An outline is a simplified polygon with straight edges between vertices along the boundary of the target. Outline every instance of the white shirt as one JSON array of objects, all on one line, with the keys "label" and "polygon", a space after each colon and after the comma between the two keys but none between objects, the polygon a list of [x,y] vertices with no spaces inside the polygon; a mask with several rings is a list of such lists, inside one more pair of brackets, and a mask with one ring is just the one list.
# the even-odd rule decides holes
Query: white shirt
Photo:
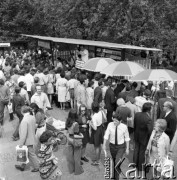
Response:
[{"label": "white shirt", "polygon": [[5,78],[4,74],[2,70],[0,70],[0,79],[6,80],[5,79]]},{"label": "white shirt", "polygon": [[[130,141],[128,129],[126,125],[122,123],[120,123],[117,127],[118,128],[117,131],[117,140],[119,145],[124,143],[126,141]],[[105,133],[104,138],[105,140],[109,140],[110,143],[115,144],[115,131],[116,126],[115,126],[114,122],[110,122],[108,125],[108,126]]]},{"label": "white shirt", "polygon": [[136,96],[138,97],[135,97],[135,104],[137,107],[138,112],[142,112],[142,108],[144,103],[148,102],[145,97],[140,96]]},{"label": "white shirt", "polygon": [[27,91],[31,91],[31,87],[34,82],[34,77],[29,73],[25,75],[26,84],[27,88]]},{"label": "white shirt", "polygon": [[101,125],[103,121],[102,120],[102,114],[100,110],[99,112],[94,114],[92,117],[93,126],[96,127],[100,126]]},{"label": "white shirt", "polygon": [[42,86],[46,84],[45,79],[45,75],[42,73],[38,73],[34,75],[34,77],[38,77],[39,79],[39,84]]},{"label": "white shirt", "polygon": [[4,59],[2,56],[0,59],[0,65],[3,65]]},{"label": "white shirt", "polygon": [[21,88],[20,95],[20,96],[24,98],[25,101],[29,102],[29,96],[27,91],[23,88]]},{"label": "white shirt", "polygon": [[108,86],[104,86],[102,89],[102,99],[104,99],[106,92],[108,88]]},{"label": "white shirt", "polygon": [[31,99],[31,103],[36,103],[39,107],[40,108],[44,110],[45,111],[46,111],[46,107],[51,107],[50,103],[46,94],[42,92],[41,93],[40,95],[37,93],[34,94]]},{"label": "white shirt", "polygon": [[19,85],[19,82],[24,82],[26,85],[26,81],[25,76],[21,76],[17,79],[19,80],[17,81]]},{"label": "white shirt", "polygon": [[68,88],[70,89],[74,89],[76,79],[70,79],[67,83]]},{"label": "white shirt", "polygon": [[86,49],[82,50],[84,51],[80,51],[82,61],[87,62],[89,58],[88,56],[89,56],[88,50]]},{"label": "white shirt", "polygon": [[169,116],[168,115],[171,111],[171,110],[167,112],[166,111],[165,117]]}]

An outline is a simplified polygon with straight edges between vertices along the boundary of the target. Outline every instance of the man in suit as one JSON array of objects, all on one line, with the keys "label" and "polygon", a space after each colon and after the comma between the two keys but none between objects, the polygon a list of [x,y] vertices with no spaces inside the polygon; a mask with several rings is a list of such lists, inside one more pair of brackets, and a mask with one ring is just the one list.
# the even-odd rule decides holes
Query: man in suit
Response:
[{"label": "man in suit", "polygon": [[107,90],[105,96],[105,107],[107,110],[107,124],[110,122],[112,122],[112,116],[114,109],[115,111],[116,105],[116,98],[114,92],[115,87],[116,89],[116,83],[114,82],[113,81],[111,85]]},{"label": "man in suit", "polygon": [[169,136],[170,140],[170,142],[171,142],[174,136],[176,130],[177,120],[177,119],[173,111],[173,105],[170,101],[166,101],[163,106],[164,114],[162,117],[163,118],[167,121],[167,127],[165,133]]},{"label": "man in suit", "polygon": [[176,117],[177,117],[177,104],[172,98],[173,92],[170,90],[166,90],[166,98],[160,98],[158,102],[157,111],[157,119],[162,118],[162,117],[164,114],[164,110],[163,106],[166,101],[168,101],[172,103],[173,105],[173,110]]},{"label": "man in suit", "polygon": [[20,89],[21,91],[20,87],[16,87],[15,90],[15,95],[13,96],[12,103],[13,107],[13,111],[17,116],[19,118],[19,122],[16,128],[15,132],[14,132],[12,137],[14,141],[18,140],[19,138],[19,127],[21,122],[23,118],[23,114],[22,116],[21,111],[22,106],[26,105],[25,104],[25,100],[20,94]]},{"label": "man in suit", "polygon": [[98,86],[94,89],[94,97],[93,102],[100,104],[102,101],[102,88],[104,85],[104,83],[102,79],[101,78],[98,82]]},{"label": "man in suit", "polygon": [[137,96],[138,96],[138,91],[137,93],[136,89],[138,85],[137,82],[133,82],[131,88],[132,88],[128,94],[128,96],[130,96],[134,98]]},{"label": "man in suit", "polygon": [[134,153],[133,160],[137,167],[138,171],[140,171],[140,173],[143,169],[142,168],[142,164],[146,163],[145,162],[145,153],[146,149],[151,133],[153,129],[153,125],[152,120],[150,116],[151,107],[151,103],[147,102],[145,103],[144,103],[142,108],[142,112],[139,112],[135,114],[134,123],[134,132],[135,148]]},{"label": "man in suit", "polygon": [[[21,111],[22,111],[23,116],[24,116],[22,120],[20,125],[19,132],[20,137],[19,146],[23,146],[23,145],[27,146],[28,150],[28,157],[34,169],[33,168],[31,172],[37,172],[39,169],[39,163],[37,157],[35,153],[34,147],[35,143],[35,134],[36,122],[35,117],[30,114],[30,107],[24,106],[23,106]],[[20,169],[18,170],[24,171],[26,164],[21,164],[23,165],[15,165],[16,169]]]}]

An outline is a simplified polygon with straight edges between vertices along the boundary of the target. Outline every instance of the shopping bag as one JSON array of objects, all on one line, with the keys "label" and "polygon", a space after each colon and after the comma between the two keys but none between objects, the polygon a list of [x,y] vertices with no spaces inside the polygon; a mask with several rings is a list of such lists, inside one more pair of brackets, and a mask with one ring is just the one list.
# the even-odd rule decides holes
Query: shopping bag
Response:
[{"label": "shopping bag", "polygon": [[167,157],[162,159],[161,164],[161,176],[165,178],[169,178],[173,177],[173,171],[174,161],[170,159],[169,159],[168,155]]},{"label": "shopping bag", "polygon": [[12,103],[10,103],[7,105],[9,113],[13,113]]},{"label": "shopping bag", "polygon": [[17,158],[17,162],[20,162],[26,164],[29,162],[28,155],[28,150],[27,146],[21,146],[17,145],[16,148]]}]

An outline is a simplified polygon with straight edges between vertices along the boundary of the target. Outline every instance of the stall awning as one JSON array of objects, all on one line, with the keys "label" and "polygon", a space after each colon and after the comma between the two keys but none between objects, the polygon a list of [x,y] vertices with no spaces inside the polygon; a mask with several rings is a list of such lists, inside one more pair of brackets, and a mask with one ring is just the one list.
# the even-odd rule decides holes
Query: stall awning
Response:
[{"label": "stall awning", "polygon": [[60,43],[74,44],[83,45],[93,46],[102,47],[112,48],[121,49],[134,49],[138,50],[153,51],[162,51],[161,49],[151,48],[142,47],[130,45],[126,45],[122,44],[112,43],[100,41],[86,40],[78,39],[62,38],[53,37],[41,36],[32,35],[22,34],[22,36],[30,37],[33,38],[42,40],[46,41],[50,41],[58,43]]}]

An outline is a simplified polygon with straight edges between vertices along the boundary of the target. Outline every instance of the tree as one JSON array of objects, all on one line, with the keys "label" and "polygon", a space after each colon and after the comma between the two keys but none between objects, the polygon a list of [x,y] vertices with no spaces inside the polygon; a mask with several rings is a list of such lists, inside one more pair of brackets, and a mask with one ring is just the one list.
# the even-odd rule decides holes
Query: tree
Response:
[{"label": "tree", "polygon": [[39,3],[35,1],[23,0],[14,0],[16,1],[10,0],[4,0],[0,2],[0,28],[1,26],[0,32],[1,40],[12,40],[17,39],[21,37],[20,34],[43,34],[43,35],[47,34],[48,27],[48,23],[45,19],[45,15],[43,11],[43,7]]}]

